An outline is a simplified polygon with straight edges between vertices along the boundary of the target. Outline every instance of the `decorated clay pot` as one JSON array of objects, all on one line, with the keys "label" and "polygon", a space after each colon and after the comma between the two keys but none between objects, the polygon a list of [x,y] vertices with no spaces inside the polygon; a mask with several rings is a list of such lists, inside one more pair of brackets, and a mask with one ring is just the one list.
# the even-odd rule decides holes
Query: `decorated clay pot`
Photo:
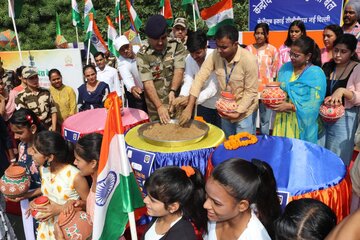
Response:
[{"label": "decorated clay pot", "polygon": [[260,98],[263,103],[264,104],[268,106],[271,105],[278,104],[285,101],[287,96],[285,92],[280,88],[280,82],[273,82],[266,84],[266,85],[265,89],[261,92],[260,97]]},{"label": "decorated clay pot", "polygon": [[62,212],[59,215],[58,219],[58,223],[61,229],[66,240],[79,239],[91,239],[92,233],[92,225],[90,216],[85,212],[83,211],[79,211],[73,210],[70,214],[66,215]]},{"label": "decorated clay pot", "polygon": [[6,197],[11,198],[15,198],[23,196],[29,189],[30,185],[30,177],[26,174],[26,170],[24,167],[18,166],[9,166],[6,170],[4,175],[1,177],[0,184],[0,189],[1,191]]},{"label": "decorated clay pot", "polygon": [[[33,202],[36,206],[41,207],[39,206],[44,206],[50,203],[48,197],[44,196],[39,196],[41,197],[37,197]],[[36,210],[32,210],[31,213],[31,214],[34,218],[38,220],[39,219],[40,219],[45,216],[44,215],[42,212]]]},{"label": "decorated clay pot", "polygon": [[221,92],[221,96],[218,101],[217,99],[216,106],[217,110],[221,113],[222,112],[229,112],[227,113],[235,112],[238,106],[237,102],[236,104],[236,99],[235,97],[231,92],[227,91],[223,91]]},{"label": "decorated clay pot", "polygon": [[326,104],[322,104],[320,107],[320,115],[324,122],[335,122],[344,115],[345,111],[345,109],[343,105],[331,106]]}]

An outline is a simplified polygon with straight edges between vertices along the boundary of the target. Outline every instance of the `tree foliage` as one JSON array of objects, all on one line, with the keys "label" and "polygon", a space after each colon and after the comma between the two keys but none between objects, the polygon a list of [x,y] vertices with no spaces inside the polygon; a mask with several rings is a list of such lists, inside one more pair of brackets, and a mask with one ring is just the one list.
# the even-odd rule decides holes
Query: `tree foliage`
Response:
[{"label": "tree foliage", "polygon": [[[21,16],[16,21],[16,25],[22,50],[39,49],[51,49],[55,48],[56,26],[56,19],[55,17],[56,11],[59,15],[62,34],[66,38],[68,42],[76,42],[76,31],[72,24],[71,13],[71,0],[24,0]],[[96,11],[96,15],[95,20],[105,40],[106,40],[107,28],[106,15],[109,15],[113,21],[114,19],[115,0],[103,0],[99,1],[93,0],[93,4]],[[159,4],[161,0],[134,0],[134,6],[143,23],[143,28],[149,16],[160,12]],[[248,0],[233,0],[234,14],[235,23],[240,31],[244,31],[248,30]],[[13,25],[10,17],[8,17],[8,0],[0,0],[0,16],[0,32],[9,29],[13,30]],[[193,30],[193,24],[192,20],[181,7],[181,0],[171,0],[172,8],[174,17],[187,17],[189,21],[189,28]],[[121,10],[124,17],[122,21],[122,27],[123,31],[129,29],[130,23],[126,7],[125,0],[121,0]],[[209,1],[197,0],[200,10],[214,4],[219,0],[207,0]],[[198,19],[197,24],[198,29],[207,29],[205,22]],[[77,1],[79,6],[79,11],[83,16],[84,5],[84,1]],[[80,41],[84,40],[85,31],[82,29],[78,29]],[[0,47],[1,50],[16,50],[16,48],[11,48],[7,46],[3,49]],[[117,29],[118,25],[114,23]]]}]

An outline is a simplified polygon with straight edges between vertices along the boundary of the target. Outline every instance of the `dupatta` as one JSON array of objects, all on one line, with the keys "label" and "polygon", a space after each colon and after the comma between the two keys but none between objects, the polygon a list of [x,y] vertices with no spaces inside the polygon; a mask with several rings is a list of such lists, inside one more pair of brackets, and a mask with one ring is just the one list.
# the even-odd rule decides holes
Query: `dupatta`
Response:
[{"label": "dupatta", "polygon": [[294,71],[291,61],[283,65],[280,70],[278,76],[278,81],[281,82],[281,87],[287,94],[296,108],[296,114],[300,135],[300,139],[314,143],[317,143],[318,137],[318,124],[317,120],[319,115],[319,109],[325,97],[326,91],[326,77],[323,71],[319,66],[311,65],[305,69],[295,81],[289,82]]}]

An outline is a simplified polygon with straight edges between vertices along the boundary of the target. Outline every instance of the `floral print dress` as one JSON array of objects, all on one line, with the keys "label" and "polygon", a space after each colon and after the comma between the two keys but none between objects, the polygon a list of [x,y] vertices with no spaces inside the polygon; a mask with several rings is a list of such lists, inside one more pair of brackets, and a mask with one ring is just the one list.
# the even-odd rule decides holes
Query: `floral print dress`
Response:
[{"label": "floral print dress", "polygon": [[[43,195],[48,197],[52,201],[58,204],[63,205],[69,200],[75,200],[79,199],[79,195],[76,191],[74,186],[74,182],[75,176],[80,172],[77,168],[71,165],[68,165],[61,169],[58,173],[54,174],[50,172],[50,168],[46,167],[40,167],[40,171],[42,179],[41,184],[41,191]],[[57,216],[52,218],[45,222],[40,222],[38,229],[37,238],[42,240],[46,239],[47,240],[55,239],[54,234],[54,224],[57,220]]]}]

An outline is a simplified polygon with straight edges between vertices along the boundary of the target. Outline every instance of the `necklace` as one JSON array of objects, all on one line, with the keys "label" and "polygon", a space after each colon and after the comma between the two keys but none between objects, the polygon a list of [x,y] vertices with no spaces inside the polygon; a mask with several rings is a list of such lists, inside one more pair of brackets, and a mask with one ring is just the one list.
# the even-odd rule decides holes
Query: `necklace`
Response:
[{"label": "necklace", "polygon": [[296,77],[296,79],[299,79],[302,75],[312,64],[307,64],[305,68],[302,70],[300,74],[296,75],[295,70],[294,73]]},{"label": "necklace", "polygon": [[333,73],[330,83],[330,94],[334,93],[333,92],[333,90],[338,81],[342,79],[341,78],[347,69],[350,63],[350,61],[349,61],[340,75],[339,78],[335,80],[336,74],[336,67],[335,65]]}]

